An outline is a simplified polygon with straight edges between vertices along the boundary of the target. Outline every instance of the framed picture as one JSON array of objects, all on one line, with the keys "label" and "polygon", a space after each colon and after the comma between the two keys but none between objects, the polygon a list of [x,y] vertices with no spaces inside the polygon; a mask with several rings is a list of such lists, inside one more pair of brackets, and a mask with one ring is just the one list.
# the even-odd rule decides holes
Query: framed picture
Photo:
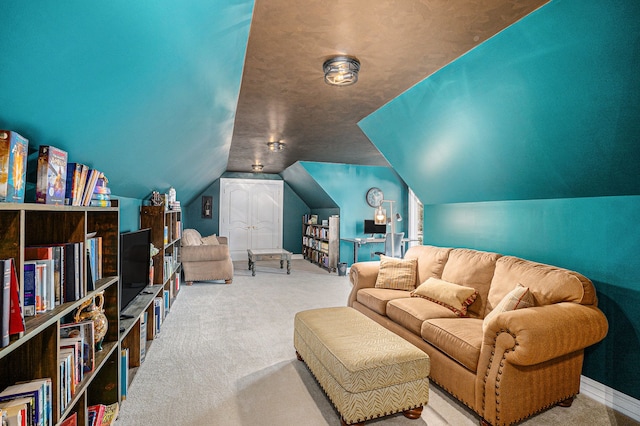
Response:
[{"label": "framed picture", "polygon": [[212,219],[213,201],[213,197],[211,196],[202,196],[202,208],[201,217],[205,219]]}]

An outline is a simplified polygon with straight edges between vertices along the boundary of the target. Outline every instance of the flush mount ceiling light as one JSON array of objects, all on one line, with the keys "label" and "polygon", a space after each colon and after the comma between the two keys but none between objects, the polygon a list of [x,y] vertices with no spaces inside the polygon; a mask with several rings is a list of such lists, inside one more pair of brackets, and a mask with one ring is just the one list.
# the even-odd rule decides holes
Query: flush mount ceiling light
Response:
[{"label": "flush mount ceiling light", "polygon": [[264,166],[261,164],[253,164],[252,167],[252,171],[255,172],[261,172],[263,170]]},{"label": "flush mount ceiling light", "polygon": [[273,152],[277,152],[281,151],[285,148],[286,144],[280,141],[275,141],[273,142],[268,142],[267,144],[269,148],[269,150]]},{"label": "flush mount ceiling light", "polygon": [[360,62],[355,58],[347,56],[338,56],[324,61],[323,67],[325,78],[324,79],[327,84],[339,86],[348,86],[356,83],[358,79],[358,73],[360,69]]}]

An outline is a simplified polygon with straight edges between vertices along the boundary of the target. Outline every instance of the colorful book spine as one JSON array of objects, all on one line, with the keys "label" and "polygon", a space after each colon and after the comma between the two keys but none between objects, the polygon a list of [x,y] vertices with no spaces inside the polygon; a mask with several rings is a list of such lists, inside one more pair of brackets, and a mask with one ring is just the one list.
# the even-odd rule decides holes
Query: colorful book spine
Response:
[{"label": "colorful book spine", "polygon": [[67,165],[67,152],[53,146],[44,145],[39,147],[39,153],[37,163],[36,202],[46,204],[63,205],[65,201],[67,173],[66,169]]},{"label": "colorful book spine", "polygon": [[13,202],[20,203],[24,201],[28,148],[28,140],[17,133],[9,130],[0,130],[0,202]]}]

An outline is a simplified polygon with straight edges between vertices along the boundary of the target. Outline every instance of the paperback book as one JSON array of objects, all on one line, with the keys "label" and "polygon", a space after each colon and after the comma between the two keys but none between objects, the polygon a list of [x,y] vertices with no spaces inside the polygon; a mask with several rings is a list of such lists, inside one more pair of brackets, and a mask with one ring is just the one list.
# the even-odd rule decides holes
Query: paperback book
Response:
[{"label": "paperback book", "polygon": [[65,193],[67,173],[66,171],[67,163],[67,152],[53,146],[42,145],[39,148],[37,167],[36,203],[48,204],[63,205],[65,201]]}]

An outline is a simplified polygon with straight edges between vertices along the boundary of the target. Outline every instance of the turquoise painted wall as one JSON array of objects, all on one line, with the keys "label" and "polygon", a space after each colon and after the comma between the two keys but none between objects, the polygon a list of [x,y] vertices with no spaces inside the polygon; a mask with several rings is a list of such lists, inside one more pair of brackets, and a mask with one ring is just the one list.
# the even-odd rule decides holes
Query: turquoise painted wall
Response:
[{"label": "turquoise painted wall", "polygon": [[118,199],[120,212],[120,230],[121,232],[138,230],[140,226],[140,208],[143,204],[142,200],[124,197],[115,196],[113,197]]},{"label": "turquoise painted wall", "polygon": [[[395,200],[394,213],[398,211],[406,218],[408,190],[406,185],[391,168],[376,166],[362,166],[342,164],[307,162],[300,162],[309,174],[336,203],[340,209],[340,238],[351,237],[364,237],[363,228],[364,219],[373,219],[374,209],[366,203],[365,196],[368,189],[373,186],[379,187],[383,192],[386,199]],[[353,244],[341,240],[340,249],[340,261],[351,265],[353,261]],[[363,246],[359,253],[358,260],[362,261],[371,260],[370,252],[382,249],[380,245]],[[406,221],[396,222],[396,232],[406,232]],[[388,204],[384,205],[388,210]]]},{"label": "turquoise painted wall", "polygon": [[595,281],[601,308],[609,320],[610,330],[604,341],[586,350],[583,374],[632,397],[640,399],[640,373],[636,365],[640,355],[640,318],[637,307],[640,300],[640,144],[637,139],[640,132],[640,2],[628,0],[604,1],[554,0],[428,78],[360,122],[360,126],[403,179],[425,204],[425,244],[476,248],[510,254],[577,270]]},{"label": "turquoise painted wall", "polygon": [[[183,207],[184,227],[196,229],[203,235],[219,234],[219,228],[220,179],[217,179],[190,203]],[[294,253],[301,253],[301,243],[302,235],[301,220],[303,215],[309,213],[309,208],[299,196],[285,183],[283,195],[283,248]],[[235,173],[227,172],[220,177],[225,178],[283,180],[279,175],[272,174]],[[213,219],[201,219],[201,199],[203,195],[213,196]]]}]

